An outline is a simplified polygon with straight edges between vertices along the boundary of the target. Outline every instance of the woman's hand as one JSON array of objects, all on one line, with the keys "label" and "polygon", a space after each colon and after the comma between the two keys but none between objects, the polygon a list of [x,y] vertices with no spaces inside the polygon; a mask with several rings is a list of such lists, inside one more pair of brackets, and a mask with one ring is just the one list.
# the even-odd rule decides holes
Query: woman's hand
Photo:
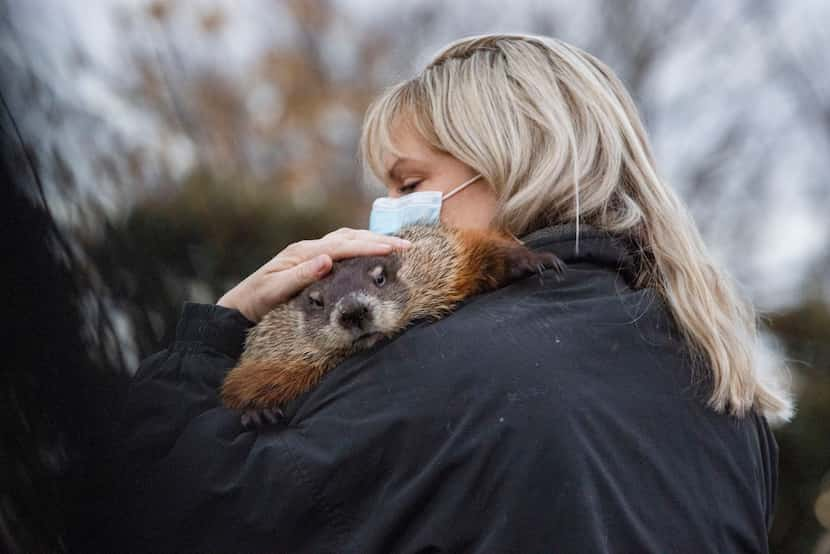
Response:
[{"label": "woman's hand", "polygon": [[335,260],[359,256],[386,255],[396,248],[401,249],[407,248],[411,243],[405,240],[364,230],[341,228],[315,240],[303,240],[290,245],[220,298],[217,304],[224,307],[236,309],[251,322],[258,323],[265,314],[329,272]]}]

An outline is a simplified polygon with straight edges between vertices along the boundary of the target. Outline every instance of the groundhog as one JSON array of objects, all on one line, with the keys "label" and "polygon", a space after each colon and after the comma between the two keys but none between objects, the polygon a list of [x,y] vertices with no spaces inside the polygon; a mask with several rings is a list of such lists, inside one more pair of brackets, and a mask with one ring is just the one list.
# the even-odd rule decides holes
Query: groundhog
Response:
[{"label": "groundhog", "polygon": [[248,334],[238,365],[228,372],[220,393],[225,407],[247,411],[249,417],[262,410],[276,408],[314,386],[324,373],[354,353],[371,347],[384,338],[391,338],[405,329],[409,323],[423,318],[438,319],[448,314],[463,299],[496,288],[545,268],[562,271],[563,263],[552,253],[534,252],[512,238],[493,230],[454,229],[441,225],[413,225],[405,228],[397,235],[413,242],[408,249],[381,256],[363,256],[335,262],[330,273],[266,315]]}]

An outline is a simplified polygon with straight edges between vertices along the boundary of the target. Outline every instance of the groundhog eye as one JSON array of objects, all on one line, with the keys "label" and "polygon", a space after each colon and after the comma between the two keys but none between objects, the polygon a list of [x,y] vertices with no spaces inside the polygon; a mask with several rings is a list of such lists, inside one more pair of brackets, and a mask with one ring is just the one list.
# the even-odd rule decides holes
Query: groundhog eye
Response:
[{"label": "groundhog eye", "polygon": [[381,272],[374,276],[374,283],[379,287],[383,286],[386,282],[386,277],[385,273]]},{"label": "groundhog eye", "polygon": [[323,307],[324,304],[322,300],[321,296],[319,292],[315,291],[308,294],[309,302],[312,306],[319,307]]}]

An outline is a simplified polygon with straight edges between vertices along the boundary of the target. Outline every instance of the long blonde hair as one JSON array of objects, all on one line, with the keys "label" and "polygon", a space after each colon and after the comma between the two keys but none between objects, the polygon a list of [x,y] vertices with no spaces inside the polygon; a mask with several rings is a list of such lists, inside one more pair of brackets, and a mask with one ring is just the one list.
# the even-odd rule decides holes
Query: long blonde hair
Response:
[{"label": "long blonde hair", "polygon": [[741,416],[754,408],[776,417],[790,417],[790,398],[761,379],[755,369],[758,338],[756,315],[750,303],[741,297],[727,274],[713,262],[691,217],[682,202],[658,176],[648,140],[634,104],[622,83],[603,62],[574,46],[549,37],[521,34],[489,34],[463,38],[444,47],[419,74],[384,90],[369,107],[365,118],[360,147],[366,175],[384,179],[383,152],[399,154],[391,139],[391,128],[401,115],[436,150],[446,152],[483,174],[500,197],[493,225],[519,236],[550,224],[573,222],[582,222],[628,237],[640,253],[641,265],[637,286],[654,287],[665,301],[701,367],[709,367],[713,388],[707,403],[715,410]]}]

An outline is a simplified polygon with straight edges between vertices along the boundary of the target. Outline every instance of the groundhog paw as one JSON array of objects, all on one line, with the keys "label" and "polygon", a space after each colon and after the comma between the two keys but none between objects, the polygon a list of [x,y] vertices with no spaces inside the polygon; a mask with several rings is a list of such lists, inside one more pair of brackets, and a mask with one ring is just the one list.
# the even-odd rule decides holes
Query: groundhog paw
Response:
[{"label": "groundhog paw", "polygon": [[247,429],[257,429],[265,426],[269,424],[274,424],[285,418],[284,412],[279,408],[265,408],[263,409],[252,409],[243,411],[241,417],[242,426]]},{"label": "groundhog paw", "polygon": [[540,277],[545,269],[553,269],[557,274],[561,274],[565,268],[564,262],[554,254],[550,252],[539,252],[517,247],[510,252],[509,268],[511,280],[519,279],[534,273],[538,273]]}]

